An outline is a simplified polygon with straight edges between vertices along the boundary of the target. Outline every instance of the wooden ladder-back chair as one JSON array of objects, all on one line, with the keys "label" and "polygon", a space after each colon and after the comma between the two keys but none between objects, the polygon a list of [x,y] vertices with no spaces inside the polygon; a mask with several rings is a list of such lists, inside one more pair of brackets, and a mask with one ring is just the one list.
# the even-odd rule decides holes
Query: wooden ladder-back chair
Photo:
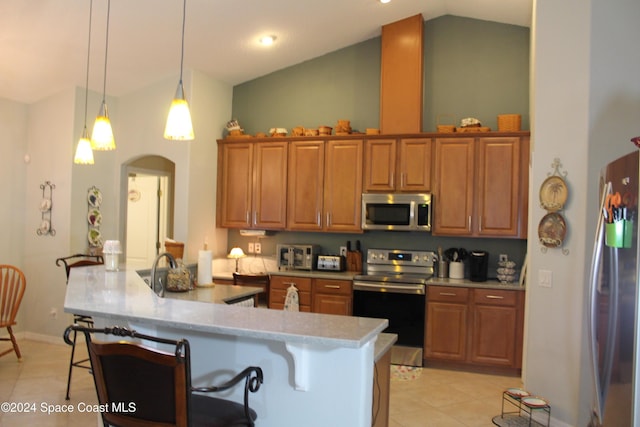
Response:
[{"label": "wooden ladder-back chair", "polygon": [[0,356],[4,356],[14,350],[19,362],[22,358],[18,344],[13,333],[12,326],[16,324],[15,319],[26,288],[26,280],[23,272],[15,266],[2,264],[0,266],[0,328],[6,328],[9,334],[9,338],[0,338],[0,341],[11,341],[12,348],[0,352]]},{"label": "wooden ladder-back chair", "polygon": [[[56,266],[60,266],[64,265],[66,276],[66,283],[68,283],[70,272],[72,268],[87,266],[104,264],[104,258],[100,255],[95,255],[75,254],[73,255],[56,259]],[[90,369],[89,359],[85,358],[78,360],[74,360],[76,347],[75,344],[77,335],[74,331],[73,342],[69,365],[67,386],[66,393],[66,400],[70,400],[70,386],[72,374],[72,369],[75,367],[85,369]],[[73,314],[73,318],[74,324],[79,324],[88,327],[93,327],[93,319],[89,316],[77,314]]]},{"label": "wooden ladder-back chair", "polygon": [[[248,405],[249,392],[257,392],[263,382],[263,373],[260,367],[248,367],[222,385],[206,387],[192,387],[191,380],[189,343],[186,339],[174,340],[140,334],[133,330],[119,327],[96,329],[72,325],[67,328],[64,334],[65,343],[73,345],[69,335],[73,332],[84,332],[88,348],[99,404],[109,408],[102,412],[104,426],[114,425],[121,427],[164,426],[253,426],[257,415]],[[199,393],[219,392],[230,389],[244,380],[244,404],[204,395]],[[100,342],[92,340],[91,334],[95,333],[134,338],[136,341]],[[167,350],[146,347],[137,341],[158,343]]]},{"label": "wooden ladder-back chair", "polygon": [[233,285],[241,285],[259,287],[263,288],[263,292],[259,294],[256,299],[256,303],[260,301],[268,306],[269,302],[269,296],[270,288],[269,290],[270,279],[269,275],[265,274],[242,274],[234,272],[233,275]]}]

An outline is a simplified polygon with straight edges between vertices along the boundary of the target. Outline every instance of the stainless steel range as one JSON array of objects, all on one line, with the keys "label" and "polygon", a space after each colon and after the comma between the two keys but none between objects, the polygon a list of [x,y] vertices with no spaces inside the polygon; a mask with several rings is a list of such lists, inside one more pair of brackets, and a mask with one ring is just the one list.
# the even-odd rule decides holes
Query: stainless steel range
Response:
[{"label": "stainless steel range", "polygon": [[398,341],[392,349],[392,363],[415,366],[422,366],[425,325],[425,305],[426,283],[434,275],[434,264],[437,258],[435,252],[394,249],[367,249],[366,274],[354,276],[354,299],[353,312],[354,316],[385,318],[389,320],[389,326],[385,332],[398,334]]}]

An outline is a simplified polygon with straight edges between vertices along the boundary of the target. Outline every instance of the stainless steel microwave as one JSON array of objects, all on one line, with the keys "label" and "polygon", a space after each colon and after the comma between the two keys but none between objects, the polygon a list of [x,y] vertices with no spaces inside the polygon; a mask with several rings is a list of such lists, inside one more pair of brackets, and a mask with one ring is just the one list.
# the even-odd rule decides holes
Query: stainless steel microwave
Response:
[{"label": "stainless steel microwave", "polygon": [[391,193],[387,194],[371,193],[363,193],[362,198],[362,230],[369,230],[419,231],[431,231],[432,205],[432,197],[430,193]]}]

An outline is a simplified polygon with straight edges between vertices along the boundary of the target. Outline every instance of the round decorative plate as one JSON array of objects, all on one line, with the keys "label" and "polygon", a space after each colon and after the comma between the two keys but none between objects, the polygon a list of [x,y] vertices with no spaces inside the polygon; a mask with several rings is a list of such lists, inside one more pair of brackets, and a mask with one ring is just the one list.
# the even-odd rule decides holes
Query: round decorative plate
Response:
[{"label": "round decorative plate", "polygon": [[40,230],[42,234],[49,232],[50,228],[50,221],[45,219],[41,221]]},{"label": "round decorative plate", "polygon": [[47,198],[43,198],[40,205],[40,211],[43,212],[47,212],[51,209],[52,203],[51,199]]},{"label": "round decorative plate", "polygon": [[563,241],[566,234],[566,223],[562,215],[556,212],[551,212],[544,216],[541,220],[538,227],[538,234],[540,243],[544,246],[550,248],[556,248],[562,246]]},{"label": "round decorative plate", "polygon": [[524,390],[517,388],[510,388],[506,390],[506,393],[514,397],[520,398],[528,396],[530,396],[530,393],[525,390]]},{"label": "round decorative plate", "polygon": [[555,175],[549,177],[542,183],[539,194],[541,206],[544,209],[550,212],[556,212],[562,209],[568,197],[568,189],[565,182],[562,177]]},{"label": "round decorative plate", "polygon": [[91,246],[97,247],[102,246],[102,239],[101,234],[99,230],[94,228],[91,228],[88,232],[88,240]]},{"label": "round decorative plate", "polygon": [[90,206],[94,207],[98,207],[101,205],[102,201],[102,195],[99,189],[98,189],[94,187],[90,189],[89,188],[87,199],[88,197],[88,202]]},{"label": "round decorative plate", "polygon": [[530,397],[523,397],[521,402],[530,407],[544,407],[548,406],[548,402],[545,400],[541,398],[535,397]]},{"label": "round decorative plate", "polygon": [[100,210],[96,208],[92,208],[94,209],[89,209],[87,217],[89,224],[97,227],[101,225],[101,223],[102,219]]}]

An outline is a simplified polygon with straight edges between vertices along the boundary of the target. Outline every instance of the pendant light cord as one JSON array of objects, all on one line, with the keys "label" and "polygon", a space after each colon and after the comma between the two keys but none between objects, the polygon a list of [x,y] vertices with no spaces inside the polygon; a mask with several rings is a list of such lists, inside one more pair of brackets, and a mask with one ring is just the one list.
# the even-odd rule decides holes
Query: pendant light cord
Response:
[{"label": "pendant light cord", "polygon": [[110,0],[107,0],[107,10],[106,31],[105,52],[104,71],[103,94],[103,103],[106,102],[106,92],[107,70],[107,64],[109,36],[109,32],[110,10]]},{"label": "pendant light cord", "polygon": [[92,8],[93,0],[90,0],[89,19],[88,43],[87,54],[87,67],[85,87],[85,100],[84,123],[84,129],[86,132],[87,126],[87,119],[88,97],[89,74],[90,54],[91,41],[92,25]]},{"label": "pendant light cord", "polygon": [[180,72],[180,84],[182,84],[183,74],[184,51],[185,30],[186,16],[186,0],[184,0],[183,3],[183,16],[182,25],[181,46],[181,51]]}]

